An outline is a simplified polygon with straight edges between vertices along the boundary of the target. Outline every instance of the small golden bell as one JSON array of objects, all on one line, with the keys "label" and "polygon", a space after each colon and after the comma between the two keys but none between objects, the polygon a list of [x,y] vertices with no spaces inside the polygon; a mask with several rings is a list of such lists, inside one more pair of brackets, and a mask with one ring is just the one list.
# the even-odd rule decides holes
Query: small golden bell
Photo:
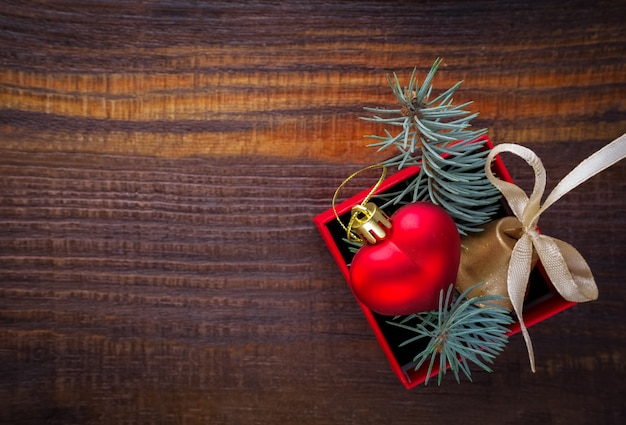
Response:
[{"label": "small golden bell", "polygon": [[391,228],[391,223],[388,216],[373,203],[369,202],[365,206],[359,205],[355,205],[352,209],[352,214],[354,221],[352,225],[352,230],[363,240],[371,244],[375,243],[386,238]]},{"label": "small golden bell", "polygon": [[[457,277],[456,286],[459,293],[480,282],[485,282],[471,291],[468,297],[478,297],[490,295],[500,295],[506,297],[506,300],[493,301],[509,310],[513,308],[508,295],[507,284],[508,269],[513,248],[521,235],[522,223],[512,215],[487,223],[482,232],[469,235],[462,239],[461,260]],[[533,251],[532,268],[537,263],[537,255]]]}]

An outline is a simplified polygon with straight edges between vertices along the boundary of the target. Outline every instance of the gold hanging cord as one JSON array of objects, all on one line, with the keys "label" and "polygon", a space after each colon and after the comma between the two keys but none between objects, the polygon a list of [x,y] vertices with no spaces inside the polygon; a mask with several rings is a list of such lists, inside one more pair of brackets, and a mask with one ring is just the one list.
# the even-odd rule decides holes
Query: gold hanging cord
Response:
[{"label": "gold hanging cord", "polygon": [[[385,179],[387,171],[386,167],[381,164],[374,164],[356,171],[344,180],[335,191],[332,200],[332,207],[337,220],[346,232],[348,241],[355,241],[359,243],[363,243],[365,242],[352,231],[352,228],[355,222],[362,223],[370,219],[372,215],[370,211],[366,207],[366,205]],[[382,170],[381,175],[376,183],[365,197],[361,203],[353,207],[351,216],[347,226],[343,224],[337,212],[335,204],[338,195],[341,189],[350,181],[359,174],[365,171],[376,168],[381,168]],[[364,215],[363,219],[360,215]]]}]

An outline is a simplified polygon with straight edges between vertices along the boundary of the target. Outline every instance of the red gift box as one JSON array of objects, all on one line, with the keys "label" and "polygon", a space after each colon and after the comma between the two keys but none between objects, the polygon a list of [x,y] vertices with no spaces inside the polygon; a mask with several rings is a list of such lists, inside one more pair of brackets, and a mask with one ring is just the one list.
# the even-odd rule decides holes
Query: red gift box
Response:
[{"label": "red gift box", "polygon": [[[391,318],[374,312],[357,300],[368,321],[394,372],[408,390],[426,381],[428,369],[427,363],[416,371],[413,358],[420,349],[414,344],[400,349],[398,345],[406,339],[398,328],[387,323]],[[529,290],[524,306],[524,321],[528,328],[576,304],[562,298],[554,289],[540,263],[539,262],[530,275]],[[314,217],[314,221],[330,251],[337,263],[347,283],[350,284],[349,264],[354,254],[348,248],[347,244],[342,240],[345,236],[345,231],[336,220],[335,213],[332,208]],[[402,170],[385,180],[380,186],[376,194],[401,190],[404,182],[419,173],[419,167],[413,166]],[[344,223],[348,221],[353,206],[362,202],[371,189],[368,188],[336,206],[337,213]],[[500,157],[497,156],[492,166],[496,175],[503,180],[513,182]],[[509,336],[521,331],[517,320],[509,328]],[[492,149],[493,145],[487,136],[482,136],[477,142],[485,141],[485,148]],[[436,363],[430,375],[435,376],[440,372]],[[503,204],[502,215],[511,215]],[[390,216],[393,211],[386,211]]]}]

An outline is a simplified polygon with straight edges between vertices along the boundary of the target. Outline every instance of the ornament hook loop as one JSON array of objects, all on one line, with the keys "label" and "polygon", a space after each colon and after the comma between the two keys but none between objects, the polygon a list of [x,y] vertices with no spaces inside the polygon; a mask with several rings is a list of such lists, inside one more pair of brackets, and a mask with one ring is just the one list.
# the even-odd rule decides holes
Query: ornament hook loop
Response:
[{"label": "ornament hook loop", "polygon": [[[371,198],[385,179],[387,170],[385,166],[381,164],[376,164],[361,169],[353,173],[341,183],[334,193],[332,201],[332,207],[336,218],[339,223],[346,232],[348,240],[353,240],[362,244],[366,240],[371,243],[375,243],[376,240],[370,231],[374,231],[376,235],[383,235],[378,239],[384,239],[386,232],[380,228],[376,228],[373,221],[371,225],[361,226],[374,218],[375,213],[378,221],[389,229],[391,227],[388,217],[381,211],[376,214],[379,211],[375,204],[369,202]],[[382,172],[378,181],[371,189],[360,204],[353,206],[349,224],[345,227],[338,214],[335,205],[336,200],[340,191],[349,181],[362,172],[374,168],[382,168]],[[352,229],[355,223],[363,229],[368,229],[366,235],[356,231],[357,228]],[[364,220],[357,217],[359,213],[366,217]],[[369,207],[370,203],[373,207]],[[363,240],[359,236],[364,238]]]}]

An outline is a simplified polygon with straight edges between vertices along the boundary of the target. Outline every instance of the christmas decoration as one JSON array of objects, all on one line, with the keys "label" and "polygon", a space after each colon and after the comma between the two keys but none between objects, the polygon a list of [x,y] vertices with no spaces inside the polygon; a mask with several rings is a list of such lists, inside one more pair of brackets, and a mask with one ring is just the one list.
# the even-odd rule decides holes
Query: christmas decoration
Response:
[{"label": "christmas decoration", "polygon": [[[468,292],[470,297],[481,297],[491,295],[498,295],[503,297],[495,302],[510,311],[514,309],[508,295],[507,282],[509,261],[515,244],[522,234],[522,225],[516,217],[507,216],[493,221],[485,225],[483,232],[475,233],[462,238],[462,254],[455,287],[459,292],[463,292],[482,280],[483,284]],[[531,268],[535,267],[537,260],[537,255],[533,254]]]},{"label": "christmas decoration", "polygon": [[[537,225],[540,214],[567,192],[626,156],[626,135],[622,136],[583,162],[560,182],[541,207],[540,203],[545,185],[545,170],[533,152],[518,145],[501,144],[493,148],[483,129],[472,130],[471,121],[477,114],[464,110],[470,103],[454,106],[452,98],[460,82],[438,95],[433,94],[433,78],[442,60],[437,59],[420,87],[414,70],[407,87],[402,87],[395,73],[388,81],[400,105],[398,109],[365,108],[375,116],[364,119],[387,126],[383,136],[369,136],[379,150],[396,149],[387,161],[366,168],[383,167],[383,175],[375,186],[335,206],[337,193],[357,172],[343,182],[333,197],[332,209],[316,217],[315,222],[361,306],[394,371],[408,389],[437,375],[439,384],[449,368],[458,382],[462,374],[471,381],[470,363],[490,372],[489,365],[506,344],[507,336],[521,331],[528,348],[531,369],[535,371],[534,354],[527,328],[577,303],[596,299],[598,292],[587,263],[570,244],[540,234]],[[535,187],[530,197],[514,184],[498,155],[502,152],[511,152],[524,158],[536,173]],[[453,220],[446,225],[440,215],[427,212],[442,209]],[[385,166],[399,169],[395,176],[385,179]]]},{"label": "christmas decoration", "polygon": [[[546,173],[541,161],[534,152],[522,146],[511,144],[502,144],[497,146],[489,153],[485,166],[486,176],[502,192],[514,214],[521,223],[522,234],[514,246],[508,266],[507,290],[527,346],[531,369],[535,371],[534,353],[530,337],[522,315],[524,296],[526,292],[534,251],[538,255],[554,287],[564,299],[574,302],[584,302],[594,300],[598,297],[598,289],[587,263],[575,248],[565,242],[538,233],[537,225],[540,215],[555,202],[567,193],[590,178],[626,157],[626,133],[592,155],[582,162],[558,183],[542,206],[541,201],[546,183]],[[535,183],[530,197],[521,189],[511,182],[503,181],[495,176],[490,167],[491,160],[500,152],[510,152],[523,158],[533,169],[535,176]]]},{"label": "christmas decoration", "polygon": [[460,238],[454,222],[443,209],[431,203],[419,202],[405,205],[394,213],[390,220],[372,203],[368,203],[365,209],[359,205],[355,208],[357,215],[364,214],[365,218],[354,224],[352,228],[366,243],[355,255],[351,265],[351,287],[356,297],[375,312],[386,315],[403,315],[436,309],[440,290],[449,286],[456,278],[460,257]]},{"label": "christmas decoration", "polygon": [[399,169],[413,165],[420,165],[420,171],[403,191],[386,195],[382,208],[392,204],[400,204],[426,200],[445,208],[455,221],[461,233],[480,231],[483,225],[491,220],[499,209],[500,194],[484,174],[484,163],[487,152],[484,147],[484,140],[477,138],[486,133],[486,129],[470,130],[471,120],[479,114],[464,110],[471,102],[453,106],[453,96],[461,81],[431,100],[432,81],[442,60],[436,59],[422,85],[419,85],[415,69],[407,87],[403,88],[395,74],[388,81],[400,105],[400,109],[364,108],[377,115],[363,119],[400,129],[396,134],[386,128],[384,136],[366,136],[377,141],[369,145],[381,151],[394,147],[398,153],[382,164],[391,167],[395,166]]},{"label": "christmas decoration", "polygon": [[413,359],[417,363],[415,367],[419,368],[430,358],[425,382],[427,385],[436,360],[439,360],[439,368],[438,385],[449,367],[459,383],[459,370],[471,381],[471,375],[468,362],[474,363],[489,372],[493,371],[486,363],[492,363],[497,354],[502,351],[507,342],[509,329],[506,325],[514,322],[507,310],[498,305],[505,297],[498,295],[492,295],[477,297],[470,297],[470,293],[483,285],[479,283],[464,291],[451,303],[453,288],[450,284],[444,301],[444,290],[440,292],[438,310],[410,315],[389,323],[417,334],[400,345],[404,346],[424,338],[428,340],[428,345]]},{"label": "christmas decoration", "polygon": [[[436,334],[407,342],[416,336],[413,331],[391,324],[392,321],[401,321],[406,317],[400,316],[396,318],[375,313],[356,298],[381,348],[385,354],[394,373],[407,389],[428,381],[431,375],[444,375],[446,371],[440,369],[440,357],[435,360],[430,371],[427,363],[418,367],[417,359],[428,354],[428,344]],[[407,167],[390,177],[380,181],[371,189],[365,190],[323,212],[315,217],[314,221],[347,282],[351,285],[350,268],[356,251],[362,244],[346,237],[346,226],[342,226],[338,218],[345,223],[349,223],[354,206],[385,194],[402,191],[412,181],[419,171],[419,167]],[[552,294],[550,285],[537,269],[531,274],[532,290],[528,298],[529,305],[524,310],[526,322],[533,325],[575,304]],[[506,320],[501,314],[502,324],[507,326],[509,336],[519,331],[519,326],[517,322],[509,324],[512,316],[508,315]],[[510,179],[500,158],[496,157],[493,166],[498,176]],[[480,141],[488,148],[493,147],[488,138],[482,136]],[[495,296],[490,302],[494,304],[491,308],[499,308],[496,303],[503,300]],[[461,355],[451,355],[452,359],[463,360]],[[392,214],[395,210],[393,204],[387,208]],[[457,346],[451,345],[446,348],[450,352]],[[468,361],[468,372],[472,363]],[[429,354],[437,356],[438,351]],[[477,326],[477,322],[469,325]],[[453,360],[452,366],[457,366]]]}]

